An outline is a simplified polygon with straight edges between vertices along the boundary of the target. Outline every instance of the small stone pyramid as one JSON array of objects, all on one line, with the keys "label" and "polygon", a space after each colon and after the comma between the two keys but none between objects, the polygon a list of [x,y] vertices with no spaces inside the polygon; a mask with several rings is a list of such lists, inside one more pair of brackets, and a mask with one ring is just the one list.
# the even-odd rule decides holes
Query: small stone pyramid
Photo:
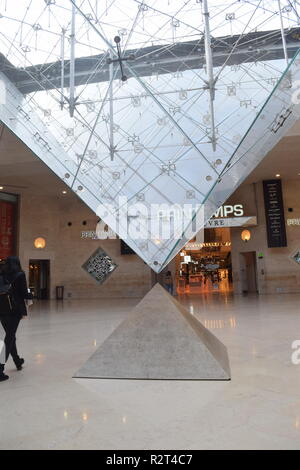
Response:
[{"label": "small stone pyramid", "polygon": [[129,315],[103,343],[74,376],[78,378],[174,380],[230,380],[230,369],[227,351],[226,347],[160,285],[156,284],[132,311]]}]

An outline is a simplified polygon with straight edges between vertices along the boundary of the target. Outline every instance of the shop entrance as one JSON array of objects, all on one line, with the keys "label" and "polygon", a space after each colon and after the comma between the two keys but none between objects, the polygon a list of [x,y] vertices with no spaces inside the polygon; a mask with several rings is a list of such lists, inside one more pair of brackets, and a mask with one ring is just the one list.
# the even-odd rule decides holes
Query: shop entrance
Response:
[{"label": "shop entrance", "polygon": [[196,294],[220,292],[226,293],[232,291],[231,241],[229,228],[215,228],[205,229],[204,234],[204,243],[198,245],[192,241],[186,245],[184,249],[176,256],[176,285],[178,294]]},{"label": "shop entrance", "polygon": [[50,289],[50,260],[39,260],[31,259],[29,262],[29,287],[32,293],[34,298],[38,299],[47,300],[49,299]]}]

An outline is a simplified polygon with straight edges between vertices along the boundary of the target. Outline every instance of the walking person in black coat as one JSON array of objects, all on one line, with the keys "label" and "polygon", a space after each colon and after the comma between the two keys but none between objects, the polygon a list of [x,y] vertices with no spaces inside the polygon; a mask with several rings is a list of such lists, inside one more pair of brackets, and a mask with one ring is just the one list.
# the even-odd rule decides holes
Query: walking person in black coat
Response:
[{"label": "walking person in black coat", "polygon": [[[4,368],[10,354],[11,355],[17,369],[21,370],[25,360],[18,355],[16,344],[16,333],[21,319],[27,315],[27,310],[25,302],[25,299],[32,299],[32,295],[28,291],[25,273],[22,270],[19,258],[15,256],[11,256],[7,258],[4,266],[3,277],[6,283],[11,284],[11,292],[13,300],[13,311],[8,315],[4,315],[0,313],[0,320],[5,333],[4,343],[5,345],[5,363],[1,363],[0,364],[0,382],[8,379],[9,378],[4,372]],[[2,357],[1,355],[1,362],[3,361]]]}]

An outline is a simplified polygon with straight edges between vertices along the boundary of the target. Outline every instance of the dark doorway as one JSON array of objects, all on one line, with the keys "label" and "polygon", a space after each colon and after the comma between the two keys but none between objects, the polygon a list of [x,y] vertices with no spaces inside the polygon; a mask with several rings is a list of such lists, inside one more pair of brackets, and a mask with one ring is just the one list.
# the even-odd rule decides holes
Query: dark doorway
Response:
[{"label": "dark doorway", "polygon": [[241,269],[242,291],[245,293],[258,293],[257,282],[257,275],[256,256],[256,252],[240,252],[241,260]]},{"label": "dark doorway", "polygon": [[33,259],[29,261],[29,287],[33,294],[33,298],[44,300],[48,300],[50,292],[50,260],[37,260]]}]

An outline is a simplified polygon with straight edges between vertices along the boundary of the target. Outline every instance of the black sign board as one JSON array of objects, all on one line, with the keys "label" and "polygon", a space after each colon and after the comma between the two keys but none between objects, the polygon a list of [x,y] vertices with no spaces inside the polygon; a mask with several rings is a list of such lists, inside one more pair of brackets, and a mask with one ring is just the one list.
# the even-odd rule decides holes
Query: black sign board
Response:
[{"label": "black sign board", "polygon": [[136,254],[124,241],[124,240],[121,239],[120,241],[121,243],[121,255],[125,255]]},{"label": "black sign board", "polygon": [[282,189],[281,180],[267,180],[263,182],[264,199],[265,207],[266,223],[268,243],[268,247],[272,248],[275,247],[286,247],[287,245],[286,231],[283,202]]}]

